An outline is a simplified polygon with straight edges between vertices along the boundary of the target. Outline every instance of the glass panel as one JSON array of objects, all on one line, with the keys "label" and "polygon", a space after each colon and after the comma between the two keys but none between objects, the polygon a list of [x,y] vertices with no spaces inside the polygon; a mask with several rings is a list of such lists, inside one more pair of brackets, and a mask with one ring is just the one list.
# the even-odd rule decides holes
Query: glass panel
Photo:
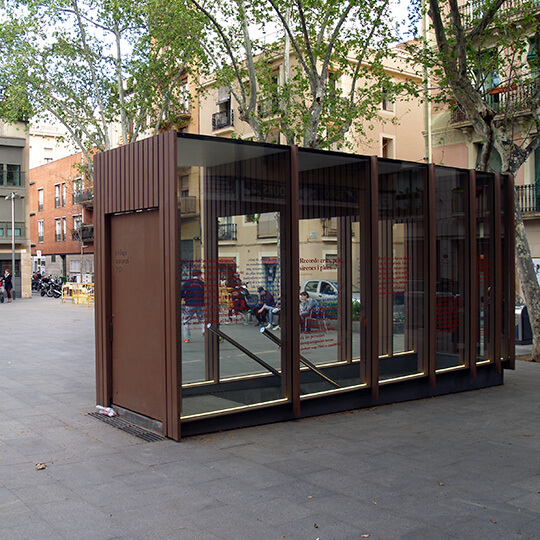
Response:
[{"label": "glass panel", "polygon": [[425,251],[424,212],[425,204],[424,183],[427,170],[425,166],[402,162],[379,160],[379,372],[381,381],[424,372],[425,357],[424,353],[426,300],[424,281],[427,277],[424,270]]},{"label": "glass panel", "polygon": [[467,266],[465,237],[466,231],[466,211],[467,205],[466,188],[469,176],[469,172],[440,167],[436,167],[436,258],[437,262],[436,301],[436,369],[442,369],[465,365],[465,322],[464,303],[467,279],[465,274]]},{"label": "glass panel", "polygon": [[[287,180],[290,169],[288,148],[234,143],[223,140],[202,141],[186,137],[178,137],[178,205],[180,222],[182,347],[182,416],[184,420],[198,415],[287,400],[282,382],[281,315],[279,308],[281,285],[281,232]],[[270,325],[275,342],[260,334],[261,327]]]},{"label": "glass panel", "polygon": [[7,173],[6,178],[8,186],[21,186],[21,176],[20,165],[15,165],[7,164]]},{"label": "glass panel", "polygon": [[477,172],[476,177],[476,216],[477,238],[477,281],[479,300],[478,325],[477,348],[477,362],[483,362],[487,360],[492,360],[489,348],[490,338],[490,307],[491,263],[492,258],[491,249],[491,210],[493,203],[493,178],[491,174]]},{"label": "glass panel", "polygon": [[[513,288],[515,284],[511,282],[510,273],[503,270],[502,275],[503,286],[502,295],[502,327],[501,334],[502,338],[501,357],[505,359],[512,357],[515,351],[510,349],[511,341],[510,331],[515,334],[515,296],[513,293]],[[509,179],[508,175],[501,175],[501,222],[503,225],[501,228],[501,238],[503,262],[504,267],[513,264],[515,259],[514,253],[508,253],[509,248],[507,232],[505,225],[507,221],[507,215],[509,204],[506,193],[508,185]]]},{"label": "glass panel", "polygon": [[366,376],[365,363],[361,343],[365,341],[365,326],[362,320],[360,262],[361,240],[358,234],[361,221],[367,219],[365,208],[367,187],[369,183],[369,162],[366,158],[332,153],[322,154],[303,149],[299,151],[300,193],[299,255],[300,311],[301,393],[303,397],[323,392],[365,384]]}]

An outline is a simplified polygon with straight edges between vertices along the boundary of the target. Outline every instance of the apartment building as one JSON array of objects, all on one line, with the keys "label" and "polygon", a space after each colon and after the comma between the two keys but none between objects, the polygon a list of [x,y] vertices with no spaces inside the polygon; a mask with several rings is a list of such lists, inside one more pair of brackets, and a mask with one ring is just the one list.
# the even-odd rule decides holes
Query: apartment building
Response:
[{"label": "apartment building", "polygon": [[29,190],[30,202],[30,225],[32,245],[32,271],[38,271],[42,274],[65,277],[71,280],[93,281],[94,265],[93,191],[92,186],[87,184],[80,167],[84,164],[82,154],[78,153],[31,169]]},{"label": "apartment building", "polygon": [[24,297],[31,296],[30,267],[30,252],[28,178],[29,155],[28,146],[28,137],[26,122],[20,122],[11,125],[0,123],[0,272],[3,276],[5,269],[10,269],[14,276],[14,287],[17,295]]},{"label": "apartment building", "polygon": [[[441,108],[440,105],[432,110],[431,125],[434,163],[455,167],[475,168],[482,148],[482,138],[475,133],[471,123],[459,106],[449,106]],[[502,116],[508,113],[515,121],[514,137],[526,141],[535,130],[531,122],[531,99],[536,90],[536,85],[530,83],[530,70],[538,68],[529,67],[528,77],[521,79],[519,70],[509,65],[508,70],[515,70],[512,75],[505,73],[489,72],[482,75],[482,84],[487,96],[487,103]],[[515,179],[517,198],[521,208],[532,253],[540,269],[540,149],[531,155],[518,172]],[[520,14],[530,15],[530,8],[540,15],[540,1],[508,0],[500,7],[500,16],[509,26],[520,22]],[[527,65],[536,59],[534,44],[534,27],[520,24],[520,31],[529,37],[529,45],[524,54],[522,70],[527,71]],[[463,2],[460,8],[465,26],[481,8],[483,3],[470,1]],[[489,163],[490,170],[498,172],[501,164],[500,157],[496,150]],[[492,48],[485,51],[485,55],[498,53],[498,37],[494,34]]]},{"label": "apartment building", "polygon": [[[218,233],[219,243],[219,271],[223,280],[227,280],[234,272],[239,271],[243,280],[253,292],[260,285],[279,295],[280,278],[279,245],[280,240],[279,217],[274,211],[253,215],[219,217]],[[424,123],[423,108],[418,98],[404,98],[393,99],[389,96],[380,102],[379,121],[373,121],[367,137],[362,137],[352,129],[347,135],[347,141],[353,152],[364,155],[374,155],[384,158],[424,162],[425,146],[423,132]],[[325,280],[333,282],[337,279],[339,265],[338,248],[338,219],[329,215],[312,219],[300,220],[301,259],[309,262],[301,265],[301,282],[311,280]],[[199,118],[201,135],[249,140],[254,136],[250,125],[240,120],[237,112],[239,106],[229,89],[212,87],[212,79],[201,82],[206,92],[201,94]],[[387,61],[387,73],[397,80],[414,79],[416,75],[406,67],[406,50],[397,49],[395,58]],[[200,227],[192,224],[193,234],[187,230],[183,237],[185,259],[190,259],[200,251]],[[191,195],[196,209],[198,186],[196,179],[186,173],[181,181],[185,184],[185,193]],[[283,57],[276,57],[272,67],[278,87],[284,76]],[[351,87],[350,76],[340,75],[331,81],[346,93]],[[354,224],[351,228],[352,244],[357,249],[361,230]],[[270,141],[285,144],[284,136],[276,131]],[[325,198],[320,185],[314,198]],[[397,248],[396,257],[403,259],[403,249]],[[397,245],[401,232],[396,230],[394,240]],[[339,190],[330,188],[333,197],[337,196]],[[338,196],[345,198],[349,195],[341,191]],[[196,221],[196,216],[191,213],[190,222]],[[248,189],[255,190],[255,181]],[[329,187],[334,180],[328,176]],[[264,199],[264,193],[258,195]]]}]

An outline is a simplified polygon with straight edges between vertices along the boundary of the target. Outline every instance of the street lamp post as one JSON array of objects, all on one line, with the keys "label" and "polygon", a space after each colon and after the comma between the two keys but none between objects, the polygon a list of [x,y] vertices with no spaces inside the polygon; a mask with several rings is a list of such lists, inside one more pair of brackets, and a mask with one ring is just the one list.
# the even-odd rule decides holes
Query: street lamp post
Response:
[{"label": "street lamp post", "polygon": [[12,266],[11,271],[13,279],[13,283],[16,275],[15,268],[15,217],[14,200],[20,198],[24,198],[20,194],[13,192],[6,196],[5,195],[5,200],[11,199],[11,211],[12,225],[11,229],[12,257]]}]

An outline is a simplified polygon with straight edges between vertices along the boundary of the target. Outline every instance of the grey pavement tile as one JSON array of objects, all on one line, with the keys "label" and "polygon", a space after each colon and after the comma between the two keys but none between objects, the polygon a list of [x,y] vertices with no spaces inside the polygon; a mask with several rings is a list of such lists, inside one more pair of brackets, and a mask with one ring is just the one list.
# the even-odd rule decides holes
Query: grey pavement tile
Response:
[{"label": "grey pavement tile", "polygon": [[42,485],[22,486],[23,487],[15,486],[11,487],[11,491],[16,497],[29,506],[33,507],[52,502],[65,501],[74,497],[77,493],[72,490],[57,482],[52,481]]},{"label": "grey pavement tile", "polygon": [[453,534],[464,540],[475,540],[487,538],[495,540],[522,539],[533,539],[538,538],[538,531],[535,533],[521,532],[513,526],[508,527],[498,523],[496,518],[491,518],[481,519],[476,517],[463,522],[457,522],[453,528]]},{"label": "grey pavement tile", "polygon": [[277,527],[301,519],[312,517],[316,522],[317,516],[317,512],[293,500],[286,498],[279,498],[245,506],[246,513],[247,512],[257,519],[272,526]]},{"label": "grey pavement tile", "polygon": [[0,486],[0,509],[2,505],[11,503],[17,500],[18,498],[14,493],[13,491],[6,488],[2,486]]},{"label": "grey pavement tile", "polygon": [[534,492],[517,497],[508,501],[509,505],[528,510],[536,513],[540,515],[540,492]]},{"label": "grey pavement tile", "polygon": [[322,463],[317,463],[313,461],[299,458],[291,458],[265,464],[269,468],[293,477],[300,477],[306,474],[318,472],[322,470],[328,470],[328,467]]},{"label": "grey pavement tile", "polygon": [[171,481],[193,485],[197,483],[202,483],[218,479],[229,476],[227,472],[223,471],[219,466],[215,466],[212,462],[207,462],[203,463],[188,461],[181,461],[179,462],[171,462],[164,464],[160,464],[152,466],[152,470],[165,476]]},{"label": "grey pavement tile", "polygon": [[4,442],[21,454],[29,458],[35,459],[38,461],[49,461],[58,456],[63,454],[62,448],[51,440],[37,435],[21,437],[15,439],[7,440]]},{"label": "grey pavement tile", "polygon": [[75,500],[59,501],[39,505],[36,509],[36,515],[40,516],[42,520],[59,531],[64,538],[72,540],[107,540],[123,535],[122,527],[113,520],[109,513],[100,510],[84,502],[74,499]]},{"label": "grey pavement tile", "polygon": [[278,472],[268,467],[251,462],[247,462],[239,458],[230,458],[215,462],[211,465],[215,467],[217,472],[225,476],[229,476],[240,479],[248,484],[256,487],[262,489],[272,486],[287,483],[290,478],[286,475]]},{"label": "grey pavement tile", "polygon": [[280,496],[277,490],[256,488],[239,479],[230,477],[225,477],[220,479],[196,483],[197,490],[209,497],[214,498],[224,504],[229,504],[241,507],[247,505],[254,504],[260,501],[267,501]]},{"label": "grey pavement tile", "polygon": [[46,523],[41,521],[35,522],[27,522],[18,526],[9,526],[4,523],[0,528],[0,540],[68,540],[65,536],[61,535],[57,529]]},{"label": "grey pavement tile", "polygon": [[139,510],[133,510],[129,509],[117,516],[114,516],[113,521],[124,530],[124,533],[129,540],[148,540],[163,539],[186,540],[224,540],[225,537],[220,536],[216,536],[205,530],[203,523],[191,525],[187,522],[184,516],[178,514],[177,510],[159,509],[143,512]]},{"label": "grey pavement tile", "polygon": [[29,523],[34,523],[39,522],[39,518],[36,514],[35,510],[17,498],[1,503],[0,508],[1,525],[0,529],[3,528],[17,527]]},{"label": "grey pavement tile", "polygon": [[458,540],[459,537],[435,527],[429,526],[423,526],[404,534],[399,535],[399,540]]},{"label": "grey pavement tile", "polygon": [[267,446],[252,442],[229,447],[228,446],[227,452],[234,456],[246,459],[255,463],[263,464],[267,464],[287,459],[288,454],[282,451],[278,448],[268,448]]},{"label": "grey pavement tile", "polygon": [[526,490],[534,491],[540,494],[540,474],[530,476],[527,478],[513,483],[514,487],[520,488]]},{"label": "grey pavement tile", "polygon": [[56,481],[50,474],[50,468],[43,470],[36,470],[36,464],[40,460],[32,460],[13,464],[8,464],[0,465],[0,480],[4,486],[10,489],[14,487],[18,487],[37,486],[54,484]]},{"label": "grey pavement tile", "polygon": [[356,527],[344,521],[325,514],[321,514],[315,518],[313,516],[300,519],[276,527],[277,538],[282,538],[294,540],[358,540],[362,538],[362,535],[369,534],[369,528]]},{"label": "grey pavement tile", "polygon": [[216,509],[206,510],[197,513],[182,517],[182,521],[185,526],[189,528],[201,528],[221,539],[242,538],[242,540],[255,540],[266,539],[271,540],[281,538],[281,535],[276,528],[263,522],[259,519],[250,515],[238,508],[228,505],[224,505]]},{"label": "grey pavement tile", "polygon": [[260,491],[268,498],[286,497],[299,502],[306,501],[317,498],[322,499],[333,496],[334,492],[312,483],[305,481],[305,479],[295,479],[283,484],[279,484]]},{"label": "grey pavement tile", "polygon": [[523,524],[515,529],[526,538],[538,538],[539,533],[540,529],[540,518],[538,518]]}]

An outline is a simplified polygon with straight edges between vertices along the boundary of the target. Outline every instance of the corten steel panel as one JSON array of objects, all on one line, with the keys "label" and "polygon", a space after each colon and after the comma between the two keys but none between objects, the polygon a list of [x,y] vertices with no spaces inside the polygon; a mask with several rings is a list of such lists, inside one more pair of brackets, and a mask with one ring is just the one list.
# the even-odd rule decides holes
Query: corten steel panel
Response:
[{"label": "corten steel panel", "polygon": [[379,304],[378,300],[379,294],[378,264],[379,252],[378,226],[379,214],[379,185],[378,162],[377,156],[370,159],[370,181],[367,212],[369,216],[368,234],[370,234],[369,241],[365,243],[369,253],[363,261],[370,261],[366,263],[368,278],[368,283],[371,283],[371,289],[366,308],[367,324],[367,354],[366,359],[367,365],[371,370],[372,400],[379,400],[379,352],[378,348],[379,326]]},{"label": "corten steel panel", "polygon": [[113,391],[112,400],[114,404],[161,421],[165,421],[165,344],[164,335],[165,327],[163,297],[160,280],[160,246],[157,240],[159,236],[159,213],[154,211],[111,216],[111,254],[112,262],[111,275],[112,362]]},{"label": "corten steel panel", "polygon": [[162,285],[165,279],[171,282],[162,287],[165,337],[166,365],[163,375],[167,379],[166,394],[166,420],[163,424],[163,434],[176,439],[180,437],[179,423],[180,389],[179,350],[177,346],[178,304],[177,280],[170,279],[173,273],[177,272],[176,180],[176,132],[170,132],[95,156],[95,213],[96,323],[96,365],[97,403],[110,406],[112,399],[112,363],[110,326],[111,322],[111,285],[109,276],[111,271],[110,246],[110,222],[112,214],[148,209],[159,209],[159,221],[158,234],[154,240],[159,246],[159,271],[155,279]]},{"label": "corten steel panel", "polygon": [[424,314],[424,348],[427,358],[427,366],[431,388],[436,386],[436,294],[437,290],[436,279],[437,268],[436,249],[436,235],[437,231],[436,222],[436,204],[435,195],[436,191],[435,186],[436,177],[435,170],[435,165],[432,164],[427,168],[425,196],[426,202],[425,206],[427,210],[425,214],[425,244],[428,248],[425,253],[426,263],[426,268],[424,274],[427,278],[425,299]]}]

